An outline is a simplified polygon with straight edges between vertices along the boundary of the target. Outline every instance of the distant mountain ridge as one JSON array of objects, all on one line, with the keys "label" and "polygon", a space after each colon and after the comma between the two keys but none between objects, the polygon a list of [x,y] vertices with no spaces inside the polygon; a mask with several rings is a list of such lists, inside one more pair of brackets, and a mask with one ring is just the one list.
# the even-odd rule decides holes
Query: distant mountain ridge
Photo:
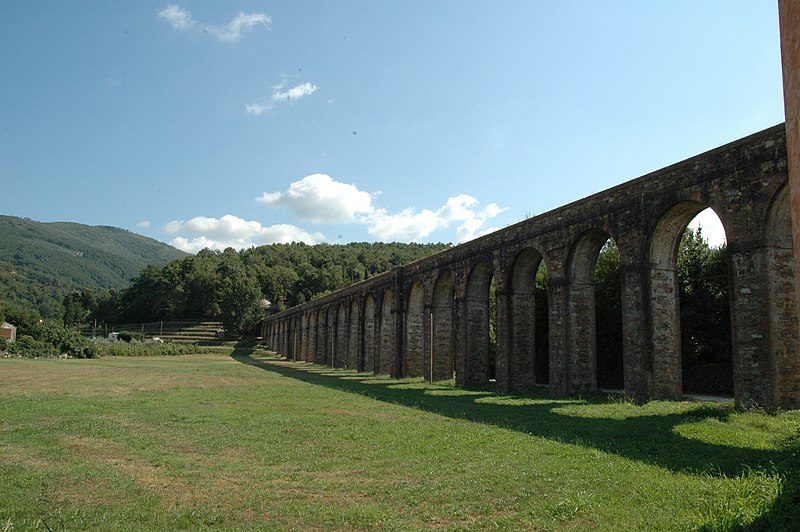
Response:
[{"label": "distant mountain ridge", "polygon": [[174,259],[185,257],[186,253],[156,240],[119,228],[107,226],[92,226],[69,222],[40,222],[25,218],[0,215],[0,300],[26,308],[37,309],[45,318],[58,315],[64,295],[75,288],[122,288],[148,264],[162,265]]}]

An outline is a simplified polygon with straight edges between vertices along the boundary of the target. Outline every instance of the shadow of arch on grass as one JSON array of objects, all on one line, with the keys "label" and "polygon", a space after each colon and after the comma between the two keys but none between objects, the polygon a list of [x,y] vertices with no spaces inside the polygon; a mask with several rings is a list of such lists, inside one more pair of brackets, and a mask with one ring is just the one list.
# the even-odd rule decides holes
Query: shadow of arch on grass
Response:
[{"label": "shadow of arch on grass", "polygon": [[677,473],[735,477],[757,472],[783,475],[783,490],[769,511],[758,518],[749,529],[797,529],[800,524],[800,483],[797,475],[800,470],[800,434],[790,438],[775,451],[707,442],[682,434],[687,427],[710,420],[725,422],[734,411],[733,403],[716,404],[692,402],[680,403],[680,412],[659,413],[659,403],[654,402],[639,406],[630,403],[623,405],[624,414],[620,414],[621,397],[599,393],[553,398],[544,387],[525,394],[501,394],[489,389],[463,389],[441,384],[428,384],[419,379],[392,379],[349,370],[336,370],[328,367],[289,362],[281,359],[256,359],[241,351],[231,355],[238,362],[270,371],[314,385],[360,395],[384,402],[410,407],[456,419],[492,425],[553,441],[586,447],[655,465]]}]

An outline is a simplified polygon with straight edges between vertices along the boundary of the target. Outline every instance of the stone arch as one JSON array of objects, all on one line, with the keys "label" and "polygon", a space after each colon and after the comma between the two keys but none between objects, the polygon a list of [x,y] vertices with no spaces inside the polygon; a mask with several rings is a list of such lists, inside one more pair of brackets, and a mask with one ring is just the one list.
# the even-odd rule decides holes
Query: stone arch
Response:
[{"label": "stone arch", "polygon": [[337,308],[336,317],[335,338],[333,357],[334,367],[340,368],[344,367],[348,367],[348,358],[347,354],[348,348],[348,332],[347,309],[344,302],[340,302]]},{"label": "stone arch", "polygon": [[[576,240],[570,250],[567,267],[568,293],[567,311],[568,327],[568,388],[572,391],[594,390],[598,385],[597,312],[601,311],[596,304],[596,284],[595,277],[597,264],[601,251],[606,243],[613,240],[610,234],[603,229],[595,228],[584,232]],[[619,382],[617,386],[622,387],[622,353],[620,352],[614,368],[620,373],[615,380]],[[608,368],[602,368],[604,377]]]},{"label": "stone arch", "polygon": [[465,354],[465,368],[464,385],[481,385],[489,382],[489,353],[490,337],[489,292],[493,275],[492,263],[483,260],[475,265],[470,272],[467,280],[465,293],[466,331]]},{"label": "stone arch", "polygon": [[393,291],[387,288],[383,293],[383,295],[380,312],[379,331],[378,358],[376,365],[376,371],[380,374],[390,374],[394,365],[395,349],[395,316],[392,310]]},{"label": "stone arch", "polygon": [[773,393],[773,404],[781,404],[788,408],[800,408],[800,351],[797,316],[795,261],[792,238],[792,225],[789,186],[785,184],[776,194],[769,208],[765,229],[765,239],[767,247],[767,266],[766,270],[769,307],[769,323],[770,369],[775,381]]},{"label": "stone arch", "polygon": [[649,250],[650,322],[652,365],[652,392],[654,397],[680,396],[683,392],[679,285],[677,264],[680,241],[688,224],[698,214],[709,206],[696,200],[686,200],[673,205],[660,218],[652,234]]},{"label": "stone arch", "polygon": [[367,295],[364,306],[364,358],[362,366],[364,371],[373,373],[377,373],[376,356],[376,307],[374,298],[372,293]]},{"label": "stone arch", "polygon": [[433,295],[432,316],[433,334],[431,340],[433,348],[433,368],[428,370],[432,376],[432,380],[445,380],[453,378],[455,366],[453,327],[454,282],[453,275],[448,271],[440,273],[434,286]]},{"label": "stone arch", "polygon": [[360,326],[359,305],[357,298],[353,298],[350,304],[348,319],[349,328],[348,333],[348,351],[347,353],[348,367],[352,369],[356,369],[360,371],[362,367],[360,364],[360,340],[361,336],[359,330]]},{"label": "stone arch", "polygon": [[539,382],[547,382],[545,376],[536,374],[536,367],[544,367],[543,360],[537,360],[536,337],[536,275],[539,267],[543,260],[542,254],[534,248],[529,247],[523,249],[516,255],[510,275],[508,304],[509,308],[508,314],[510,335],[509,340],[509,358],[505,369],[508,389],[513,391],[528,388]]},{"label": "stone arch", "polygon": [[403,360],[403,376],[418,377],[425,375],[424,354],[425,337],[424,316],[424,289],[421,282],[417,281],[411,285],[408,295],[405,319],[406,326],[405,350]]}]

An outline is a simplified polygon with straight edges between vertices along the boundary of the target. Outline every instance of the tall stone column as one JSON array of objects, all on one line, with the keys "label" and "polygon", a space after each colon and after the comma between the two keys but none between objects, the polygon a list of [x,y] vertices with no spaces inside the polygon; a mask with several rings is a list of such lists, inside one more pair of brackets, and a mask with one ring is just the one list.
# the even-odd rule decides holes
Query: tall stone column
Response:
[{"label": "tall stone column", "polygon": [[496,389],[500,392],[506,392],[511,391],[509,370],[511,351],[511,322],[509,314],[509,289],[507,281],[509,271],[505,265],[496,260],[494,269],[496,273],[496,369]]},{"label": "tall stone column", "polygon": [[576,367],[576,361],[572,360],[569,352],[567,331],[570,319],[567,301],[568,297],[568,284],[566,278],[551,276],[547,282],[549,318],[549,387],[551,395],[561,395],[575,391],[582,391],[588,389],[583,384],[578,376],[581,372],[580,368]]},{"label": "tall stone column", "polygon": [[[794,255],[800,258],[800,0],[779,0],[779,8],[781,43],[781,50],[783,70],[783,85],[787,141],[789,181],[790,186],[793,229]],[[796,277],[800,279],[800,261],[796,261],[795,266]],[[798,301],[800,299],[800,282],[797,286]]]},{"label": "tall stone column", "polygon": [[470,383],[467,375],[468,367],[467,361],[468,353],[467,335],[469,330],[467,324],[467,302],[462,289],[456,293],[454,300],[453,322],[454,340],[455,372],[455,376],[456,386],[461,387],[467,386]]},{"label": "tall stone column", "polygon": [[731,270],[729,274],[731,278],[729,295],[731,307],[734,387],[734,394],[737,406],[748,408],[754,406],[770,408],[775,406],[775,384],[773,362],[771,358],[768,332],[770,315],[768,298],[769,292],[766,284],[768,263],[766,250],[763,246],[748,242],[741,244],[732,241],[728,246]]},{"label": "tall stone column", "polygon": [[[570,392],[577,392],[591,390],[596,388],[596,334],[595,287],[594,283],[583,280],[574,280],[569,283],[567,294],[566,316],[562,316],[568,323],[568,328],[566,333],[568,348],[564,350],[568,355],[568,359],[564,362],[569,370],[569,380],[568,387]],[[551,347],[551,383],[553,383],[554,355]],[[556,317],[551,313],[551,325]]]},{"label": "tall stone column", "polygon": [[[622,281],[622,309],[624,388],[626,394],[638,402],[649,400],[651,393],[651,381],[653,369],[652,356],[652,342],[649,323],[647,316],[649,301],[649,292],[648,285],[649,268],[631,260],[620,265]],[[628,254],[621,249],[623,256]]]}]

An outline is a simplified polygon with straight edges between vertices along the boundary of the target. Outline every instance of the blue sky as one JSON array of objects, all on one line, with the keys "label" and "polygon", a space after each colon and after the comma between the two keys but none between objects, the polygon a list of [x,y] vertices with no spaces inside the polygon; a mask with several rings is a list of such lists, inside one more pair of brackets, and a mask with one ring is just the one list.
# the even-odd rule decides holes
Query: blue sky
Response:
[{"label": "blue sky", "polygon": [[314,242],[386,241],[459,242],[576,200],[783,121],[777,2],[768,0],[490,1],[210,1],[148,2],[0,0],[0,179],[3,185],[2,213],[46,221],[66,221],[123,227],[193,252],[207,246],[218,249],[296,240]]}]

